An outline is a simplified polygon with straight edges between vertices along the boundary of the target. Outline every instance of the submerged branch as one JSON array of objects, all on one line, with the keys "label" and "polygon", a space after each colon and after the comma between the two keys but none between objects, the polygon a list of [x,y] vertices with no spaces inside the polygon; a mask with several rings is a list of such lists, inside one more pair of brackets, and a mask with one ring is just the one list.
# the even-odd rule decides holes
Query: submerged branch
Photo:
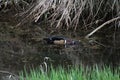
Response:
[{"label": "submerged branch", "polygon": [[98,27],[97,28],[87,35],[84,37],[87,39],[100,29],[106,25],[111,23],[112,22],[120,19],[120,17],[117,17],[112,19],[107,21]]}]

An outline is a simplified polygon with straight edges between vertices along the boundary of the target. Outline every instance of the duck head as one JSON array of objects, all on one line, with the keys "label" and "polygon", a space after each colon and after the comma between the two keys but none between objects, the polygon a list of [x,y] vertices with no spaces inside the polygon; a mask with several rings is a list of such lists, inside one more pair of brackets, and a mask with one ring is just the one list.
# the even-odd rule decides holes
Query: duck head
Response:
[{"label": "duck head", "polygon": [[76,45],[80,44],[80,40],[76,40],[75,42],[74,40],[74,45]]}]

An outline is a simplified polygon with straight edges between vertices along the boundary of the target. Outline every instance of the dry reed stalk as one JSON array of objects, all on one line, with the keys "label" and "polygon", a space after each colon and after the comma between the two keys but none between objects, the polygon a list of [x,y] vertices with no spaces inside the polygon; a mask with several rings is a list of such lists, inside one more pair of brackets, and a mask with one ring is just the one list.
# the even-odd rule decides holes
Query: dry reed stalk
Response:
[{"label": "dry reed stalk", "polygon": [[[119,4],[120,2],[119,0],[114,0],[114,2],[112,1],[106,0],[108,1],[101,0],[103,1],[95,0],[36,0],[36,2],[31,5],[31,7],[27,10],[24,12],[23,12],[22,16],[26,15],[25,16],[24,19],[21,21],[19,25],[29,22],[33,22],[32,21],[40,23],[45,20],[47,20],[47,23],[50,23],[50,26],[54,27],[59,29],[60,28],[64,26],[65,27],[66,25],[67,29],[68,29],[72,27],[74,27],[74,31],[75,30],[81,25],[81,26],[85,26],[89,24],[91,24],[92,27],[92,23],[98,19],[98,20],[102,18],[103,18],[104,14],[102,16],[98,16],[102,13],[107,13],[106,11],[107,7],[111,7],[108,9],[112,11],[112,9],[113,9],[118,12],[117,16],[119,14],[120,6]],[[84,14],[88,14],[86,15],[85,16],[81,18],[81,16]],[[83,21],[84,21],[84,24],[78,24]],[[91,19],[92,17],[92,21]],[[112,3],[114,4],[111,4]],[[104,5],[105,4],[107,5]],[[86,17],[88,18],[85,18]],[[89,21],[91,22],[88,22]]]}]

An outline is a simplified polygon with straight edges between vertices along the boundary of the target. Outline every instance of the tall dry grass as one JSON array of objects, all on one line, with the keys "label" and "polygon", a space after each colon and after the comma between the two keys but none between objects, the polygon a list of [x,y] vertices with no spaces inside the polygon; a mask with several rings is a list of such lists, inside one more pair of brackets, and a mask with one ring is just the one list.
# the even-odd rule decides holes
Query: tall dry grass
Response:
[{"label": "tall dry grass", "polygon": [[48,24],[53,27],[56,28],[60,28],[64,26],[66,26],[65,28],[69,29],[71,27],[75,28],[73,29],[75,30],[84,26],[84,28],[86,28],[90,27],[94,24],[96,24],[100,22],[101,21],[106,21],[106,17],[108,20],[115,17],[120,16],[120,1],[118,0],[36,0],[38,1],[34,2],[28,10],[24,11],[24,14],[21,15],[26,17],[25,18],[21,20],[23,21],[18,24],[20,25],[29,22],[33,22],[41,23],[45,21],[46,20]]},{"label": "tall dry grass", "polygon": [[[29,4],[29,8],[28,8],[21,13],[20,12],[20,16],[24,16],[21,19],[21,20],[18,25],[22,25],[26,23],[32,22],[41,23],[50,24],[48,25],[55,28],[59,28],[64,27],[67,29],[71,28],[75,30],[81,28],[86,28],[86,29],[93,26],[95,24],[97,24],[102,21],[104,22],[105,21],[115,17],[120,16],[120,0],[34,0],[36,1],[31,0],[31,4]],[[18,1],[17,3],[26,1],[27,3],[27,0],[12,0],[14,1]]]}]

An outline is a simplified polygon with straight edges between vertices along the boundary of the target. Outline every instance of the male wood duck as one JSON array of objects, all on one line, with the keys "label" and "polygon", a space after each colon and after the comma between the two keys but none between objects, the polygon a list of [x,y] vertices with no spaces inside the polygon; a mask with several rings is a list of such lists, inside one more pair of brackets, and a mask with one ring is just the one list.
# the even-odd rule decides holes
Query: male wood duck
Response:
[{"label": "male wood duck", "polygon": [[49,37],[42,39],[45,40],[47,44],[52,44],[65,45],[76,45],[80,43],[80,41],[78,40],[74,40],[62,37],[56,36],[52,36],[54,37]]}]

